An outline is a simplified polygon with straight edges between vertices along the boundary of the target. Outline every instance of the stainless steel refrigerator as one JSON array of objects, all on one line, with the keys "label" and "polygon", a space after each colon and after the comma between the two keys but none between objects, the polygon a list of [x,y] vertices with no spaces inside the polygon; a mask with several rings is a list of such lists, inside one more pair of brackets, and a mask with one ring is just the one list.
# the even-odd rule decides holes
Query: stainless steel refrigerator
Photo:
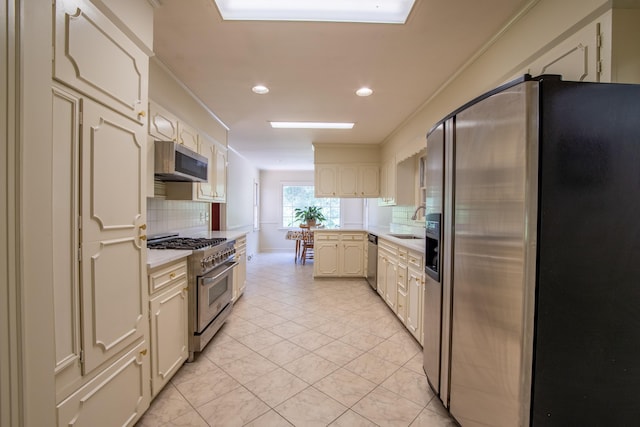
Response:
[{"label": "stainless steel refrigerator", "polygon": [[640,85],[563,82],[558,76],[522,77],[468,103],[439,122],[427,135],[427,198],[426,281],[424,307],[424,368],[432,389],[462,426],[520,426],[637,425],[640,419]]}]

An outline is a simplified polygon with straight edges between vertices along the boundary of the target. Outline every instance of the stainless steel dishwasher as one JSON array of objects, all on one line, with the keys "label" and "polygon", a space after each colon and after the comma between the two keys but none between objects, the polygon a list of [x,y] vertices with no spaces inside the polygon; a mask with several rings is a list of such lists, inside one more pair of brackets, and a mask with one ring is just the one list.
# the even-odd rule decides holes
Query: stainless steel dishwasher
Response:
[{"label": "stainless steel dishwasher", "polygon": [[377,290],[377,254],[378,236],[370,233],[368,235],[368,249],[367,276],[367,280],[370,285],[372,289]]}]

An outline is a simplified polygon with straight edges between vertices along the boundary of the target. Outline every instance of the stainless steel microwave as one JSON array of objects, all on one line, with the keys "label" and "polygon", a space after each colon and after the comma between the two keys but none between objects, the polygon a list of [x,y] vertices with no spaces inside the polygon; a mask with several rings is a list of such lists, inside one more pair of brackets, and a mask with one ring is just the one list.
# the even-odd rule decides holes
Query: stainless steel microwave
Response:
[{"label": "stainless steel microwave", "polygon": [[208,159],[205,157],[182,145],[172,141],[155,141],[155,177],[162,181],[201,182],[207,182],[208,178]]}]

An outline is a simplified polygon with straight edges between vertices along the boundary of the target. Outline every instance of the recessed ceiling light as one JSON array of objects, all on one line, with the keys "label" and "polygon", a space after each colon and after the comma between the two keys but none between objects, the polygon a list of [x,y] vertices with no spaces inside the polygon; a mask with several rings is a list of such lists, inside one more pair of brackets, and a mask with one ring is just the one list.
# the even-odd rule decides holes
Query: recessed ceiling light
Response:
[{"label": "recessed ceiling light", "polygon": [[278,122],[270,121],[272,128],[297,129],[353,129],[354,123],[341,122],[339,123],[315,122]]},{"label": "recessed ceiling light", "polygon": [[265,94],[269,92],[269,89],[265,86],[261,85],[257,85],[252,88],[252,91],[257,94]]},{"label": "recessed ceiling light", "polygon": [[224,20],[265,20],[288,21],[320,21],[404,24],[416,0],[355,0],[349,1],[339,0],[230,0],[214,0]]},{"label": "recessed ceiling light", "polygon": [[373,90],[367,87],[362,87],[355,92],[357,96],[364,97],[370,96],[373,92]]}]

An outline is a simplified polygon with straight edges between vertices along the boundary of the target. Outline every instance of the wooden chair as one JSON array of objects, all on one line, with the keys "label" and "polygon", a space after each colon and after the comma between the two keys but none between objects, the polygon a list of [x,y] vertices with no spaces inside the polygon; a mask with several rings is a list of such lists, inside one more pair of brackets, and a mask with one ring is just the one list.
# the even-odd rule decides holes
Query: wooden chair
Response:
[{"label": "wooden chair", "polygon": [[314,259],[314,236],[312,231],[303,231],[302,249],[302,253],[301,255],[302,263],[305,264],[307,259]]}]

